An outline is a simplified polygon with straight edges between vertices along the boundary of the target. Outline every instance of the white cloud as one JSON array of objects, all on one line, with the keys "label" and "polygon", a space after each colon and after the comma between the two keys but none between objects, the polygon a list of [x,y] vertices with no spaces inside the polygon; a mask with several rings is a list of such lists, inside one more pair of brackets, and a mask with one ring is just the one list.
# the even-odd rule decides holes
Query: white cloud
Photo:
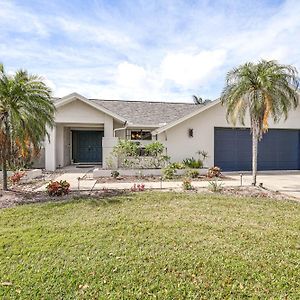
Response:
[{"label": "white cloud", "polygon": [[130,99],[189,101],[192,94],[210,98],[218,97],[227,71],[233,67],[247,61],[255,61],[261,58],[276,59],[283,63],[291,63],[300,69],[300,2],[296,0],[287,0],[279,4],[261,1],[222,1],[217,6],[209,1],[201,1],[192,5],[188,2],[172,1],[150,2],[146,4],[138,1],[134,4],[128,1],[112,5],[102,2],[96,7],[92,7],[87,11],[76,7],[76,1],[65,4],[57,0],[50,1],[47,5],[31,5],[21,2],[0,0],[0,54],[1,60],[9,70],[25,68],[31,73],[43,74],[48,80],[49,85],[54,89],[55,95],[59,96],[76,91],[88,97]]},{"label": "white cloud", "polygon": [[5,30],[11,30],[26,33],[30,33],[44,37],[48,36],[48,30],[46,25],[41,21],[39,17],[23,9],[11,1],[0,1],[0,25],[5,26]]},{"label": "white cloud", "polygon": [[206,83],[217,69],[223,65],[226,58],[226,51],[222,50],[215,50],[209,51],[205,50],[196,54],[176,53],[171,53],[166,56],[162,62],[161,66],[162,78],[174,81],[178,85],[186,89],[199,87],[201,84]]}]

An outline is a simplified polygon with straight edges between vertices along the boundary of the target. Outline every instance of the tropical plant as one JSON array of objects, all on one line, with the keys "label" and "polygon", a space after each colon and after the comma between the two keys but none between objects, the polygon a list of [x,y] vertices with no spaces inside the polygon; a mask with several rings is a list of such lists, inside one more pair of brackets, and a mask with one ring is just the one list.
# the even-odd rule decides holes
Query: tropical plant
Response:
[{"label": "tropical plant", "polygon": [[70,184],[65,180],[62,180],[58,181],[50,181],[46,188],[47,192],[49,196],[62,196],[68,194],[70,191]]},{"label": "tropical plant", "polygon": [[18,172],[14,172],[13,175],[12,174],[9,178],[12,183],[12,184],[16,184],[20,182],[21,178],[25,175],[25,172],[17,171]]},{"label": "tropical plant", "polygon": [[223,182],[218,180],[218,179],[216,176],[215,180],[209,181],[209,184],[208,189],[213,192],[221,192],[223,188]]},{"label": "tropical plant", "polygon": [[203,161],[199,159],[197,161],[196,159],[192,157],[193,158],[187,158],[183,160],[183,164],[187,167],[190,168],[194,168],[198,169],[203,167]]},{"label": "tropical plant", "polygon": [[204,162],[208,157],[208,152],[203,150],[200,150],[195,153],[198,154],[199,158],[200,161],[201,159],[204,164]]},{"label": "tropical plant", "polygon": [[221,177],[221,169],[219,167],[215,166],[210,168],[209,168],[207,173],[207,177],[211,178],[216,177]]},{"label": "tropical plant", "polygon": [[0,161],[2,165],[3,179],[3,189],[7,190],[7,167],[12,164],[16,156],[28,157],[32,153],[38,153],[42,142],[47,134],[46,126],[52,127],[54,122],[54,116],[55,108],[51,98],[51,91],[39,76],[29,74],[24,70],[18,70],[15,74],[11,75],[6,73],[2,64],[0,64]]},{"label": "tropical plant", "polygon": [[[163,144],[161,142],[157,141],[156,141],[146,145],[144,149],[145,150],[145,154],[148,156],[148,166],[153,168],[159,168],[163,167],[169,162],[170,158],[169,156],[163,154],[165,148]],[[147,159],[142,157],[141,156],[141,161],[143,161],[143,158],[146,162],[147,160]]]},{"label": "tropical plant", "polygon": [[146,145],[145,146],[145,151],[146,155],[153,156],[158,156],[162,154],[164,150],[164,146],[161,142],[157,141],[150,143]]},{"label": "tropical plant", "polygon": [[182,185],[183,190],[193,190],[194,188],[192,185],[191,179],[187,177],[186,176],[183,180]]},{"label": "tropical plant", "polygon": [[193,95],[192,97],[194,102],[196,105],[203,104],[203,99],[199,96]]},{"label": "tropical plant", "polygon": [[296,68],[289,65],[282,65],[275,61],[270,61],[262,60],[256,64],[249,62],[230,71],[227,75],[226,80],[226,84],[221,96],[221,103],[227,107],[227,112],[226,114],[227,120],[235,126],[238,120],[243,126],[247,111],[249,113],[252,139],[252,184],[256,185],[257,170],[258,142],[262,139],[263,135],[268,129],[268,122],[271,117],[274,122],[278,122],[282,117],[287,120],[289,110],[294,109],[298,106],[298,96],[297,92],[299,84]]},{"label": "tropical plant", "polygon": [[118,139],[118,143],[113,149],[113,153],[117,156],[134,157],[138,155],[138,152],[139,148],[138,144],[129,140]]}]

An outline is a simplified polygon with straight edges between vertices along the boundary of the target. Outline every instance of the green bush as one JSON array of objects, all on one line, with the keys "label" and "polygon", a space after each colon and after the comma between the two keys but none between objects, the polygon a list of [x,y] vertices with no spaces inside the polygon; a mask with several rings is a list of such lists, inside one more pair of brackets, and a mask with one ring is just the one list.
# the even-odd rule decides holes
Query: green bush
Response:
[{"label": "green bush", "polygon": [[145,151],[146,155],[151,156],[158,156],[162,154],[164,149],[164,145],[161,143],[157,141],[151,143],[146,145],[145,147]]},{"label": "green bush", "polygon": [[114,153],[117,157],[121,156],[130,157],[134,157],[138,155],[139,148],[137,144],[138,143],[133,142],[129,140],[125,140],[119,139],[118,143],[113,149],[113,155]]},{"label": "green bush", "polygon": [[177,171],[176,170],[172,164],[170,164],[162,170],[163,174],[163,178],[166,179],[173,179]]},{"label": "green bush", "polygon": [[116,178],[121,174],[117,171],[115,170],[111,172],[111,177]]},{"label": "green bush", "polygon": [[145,155],[139,155],[143,153],[141,145],[135,142],[128,140],[122,140],[120,139],[117,145],[113,148],[112,155],[113,156],[110,160],[108,160],[109,165],[113,166],[113,157],[114,157],[117,158],[117,167],[126,168],[136,168],[140,169],[147,168],[161,168],[165,166],[169,162],[170,158],[163,154],[164,150],[164,146],[161,142],[156,141],[145,146],[144,151]]},{"label": "green bush", "polygon": [[192,178],[196,178],[200,175],[199,172],[200,171],[194,170],[190,169],[192,170],[187,170],[185,174],[187,177]]},{"label": "green bush", "polygon": [[183,160],[183,164],[187,167],[192,168],[198,168],[198,169],[203,167],[203,161],[199,159],[197,160],[192,157],[193,158],[187,158]]}]

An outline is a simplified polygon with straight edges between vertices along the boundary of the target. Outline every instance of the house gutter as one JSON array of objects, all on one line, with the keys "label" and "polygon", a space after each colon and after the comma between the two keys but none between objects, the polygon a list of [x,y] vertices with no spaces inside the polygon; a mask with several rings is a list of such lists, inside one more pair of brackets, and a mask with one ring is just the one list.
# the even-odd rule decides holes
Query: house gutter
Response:
[{"label": "house gutter", "polygon": [[123,127],[117,128],[114,129],[113,132],[114,133],[113,136],[116,137],[116,133],[117,131],[126,130],[127,128],[128,123],[126,120],[123,125]]}]

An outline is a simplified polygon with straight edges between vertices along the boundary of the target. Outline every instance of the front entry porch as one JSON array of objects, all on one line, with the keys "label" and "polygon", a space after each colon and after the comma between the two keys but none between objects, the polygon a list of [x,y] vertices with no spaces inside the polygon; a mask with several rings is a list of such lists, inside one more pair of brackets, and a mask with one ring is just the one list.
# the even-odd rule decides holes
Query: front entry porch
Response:
[{"label": "front entry porch", "polygon": [[45,169],[49,171],[54,171],[58,168],[62,168],[74,164],[99,165],[105,167],[106,160],[115,144],[117,143],[117,138],[113,138],[113,129],[108,131],[108,127],[105,128],[105,124],[98,124],[100,125],[92,124],[87,125],[79,124],[57,124],[50,132],[50,142],[47,140],[45,147]]}]

